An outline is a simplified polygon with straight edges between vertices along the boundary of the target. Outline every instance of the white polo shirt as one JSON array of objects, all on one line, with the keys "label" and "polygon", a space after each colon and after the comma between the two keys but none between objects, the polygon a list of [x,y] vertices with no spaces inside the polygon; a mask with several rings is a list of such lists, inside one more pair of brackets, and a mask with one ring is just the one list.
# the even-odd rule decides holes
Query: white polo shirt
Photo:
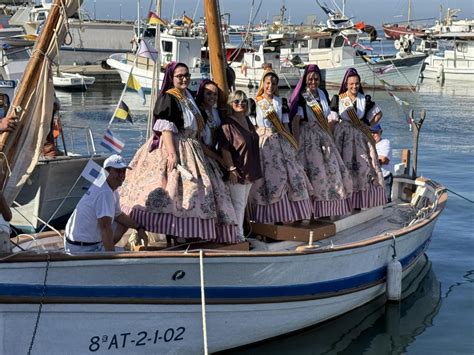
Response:
[{"label": "white polo shirt", "polygon": [[392,154],[390,142],[388,139],[381,139],[376,145],[377,154],[380,156],[384,156],[388,158],[390,163],[381,165],[381,169],[384,177],[386,177],[391,173],[393,173]]},{"label": "white polo shirt", "polygon": [[110,217],[113,219],[121,214],[118,190],[113,191],[106,181],[101,187],[92,185],[79,202],[68,221],[65,230],[65,237],[71,240],[85,242],[102,242],[98,219],[104,217]]}]

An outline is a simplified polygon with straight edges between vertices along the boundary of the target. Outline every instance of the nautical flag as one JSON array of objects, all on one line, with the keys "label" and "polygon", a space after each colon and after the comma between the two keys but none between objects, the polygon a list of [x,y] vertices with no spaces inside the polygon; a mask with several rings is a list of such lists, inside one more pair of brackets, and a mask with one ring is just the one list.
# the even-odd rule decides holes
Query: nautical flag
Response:
[{"label": "nautical flag", "polygon": [[406,105],[404,106],[409,106],[409,103],[405,101],[402,100],[396,96],[393,92],[389,91],[388,90],[388,94],[394,98],[397,103],[401,106]]},{"label": "nautical flag", "polygon": [[183,15],[183,19],[182,19],[184,23],[189,25],[193,23],[193,19],[185,15]]},{"label": "nautical flag", "polygon": [[388,72],[396,69],[395,65],[394,64],[390,64],[390,65],[385,66],[381,68],[378,68],[374,70],[374,73],[379,74],[384,74]]},{"label": "nautical flag", "polygon": [[120,101],[120,102],[114,113],[114,118],[117,118],[121,120],[127,120],[131,122],[133,125],[133,121],[130,115],[130,111],[128,106],[122,101]]},{"label": "nautical flag", "polygon": [[152,47],[143,39],[141,39],[137,53],[137,56],[153,59],[151,60],[156,61],[157,55],[157,51]]},{"label": "nautical flag", "polygon": [[127,87],[132,90],[135,90],[138,94],[143,100],[143,104],[147,103],[146,102],[145,94],[143,89],[138,81],[132,73],[130,73],[127,83]]},{"label": "nautical flag", "polygon": [[107,178],[108,174],[106,170],[105,170],[91,159],[90,159],[83,170],[81,174],[81,176],[93,184],[99,187],[103,185]]},{"label": "nautical flag", "polygon": [[100,144],[111,152],[119,154],[123,150],[125,143],[115,136],[110,129],[107,129]]},{"label": "nautical flag", "polygon": [[384,86],[387,91],[389,91],[394,90],[393,86],[392,86],[385,81],[386,80],[380,79],[379,79],[380,81]]},{"label": "nautical flag", "polygon": [[167,22],[159,17],[155,12],[151,11],[150,11],[148,15],[148,24],[151,25],[167,25]]}]

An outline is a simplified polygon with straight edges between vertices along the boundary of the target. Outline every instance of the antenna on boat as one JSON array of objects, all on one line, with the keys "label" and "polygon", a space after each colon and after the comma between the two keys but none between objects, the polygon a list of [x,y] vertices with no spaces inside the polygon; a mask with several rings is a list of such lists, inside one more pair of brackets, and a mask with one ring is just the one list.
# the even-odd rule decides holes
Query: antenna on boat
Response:
[{"label": "antenna on boat", "polygon": [[412,109],[409,113],[409,117],[411,124],[413,128],[412,132],[413,142],[413,151],[414,149],[413,156],[412,177],[415,178],[417,177],[417,167],[418,147],[419,137],[422,125],[426,117],[426,111],[424,110],[421,111],[420,118],[418,122],[415,120],[414,115],[414,110]]}]

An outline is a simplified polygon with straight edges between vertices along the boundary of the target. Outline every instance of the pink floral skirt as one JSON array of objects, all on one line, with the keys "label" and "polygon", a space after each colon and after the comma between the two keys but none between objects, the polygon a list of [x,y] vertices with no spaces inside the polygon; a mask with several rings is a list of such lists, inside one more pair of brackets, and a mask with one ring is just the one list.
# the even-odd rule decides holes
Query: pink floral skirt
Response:
[{"label": "pink floral skirt", "polygon": [[312,210],[310,197],[312,193],[312,187],[304,171],[303,167],[296,158],[296,149],[283,137],[269,128],[258,128],[261,166],[263,177],[253,183],[250,193],[252,219],[257,222],[262,223],[289,222],[311,218]]},{"label": "pink floral skirt", "polygon": [[319,217],[334,216],[348,214],[351,209],[351,203],[352,181],[349,176],[331,135],[321,128],[317,122],[301,122],[300,147],[298,154],[298,159],[302,164],[307,175],[311,183],[313,190],[312,200],[314,217]]},{"label": "pink floral skirt", "polygon": [[[223,230],[232,236],[232,226],[225,228],[218,227],[219,215],[217,211],[215,185],[211,180],[212,171],[208,161],[205,157],[199,141],[192,137],[192,132],[185,131],[173,136],[180,165],[193,175],[191,179],[186,178],[176,169],[170,172],[166,170],[167,152],[162,140],[159,148],[149,153],[148,149],[151,139],[140,148],[135,155],[130,165],[133,169],[128,171],[125,181],[119,191],[121,200],[122,210],[137,222],[144,225],[148,231],[187,238],[196,238],[204,240],[214,241],[218,240],[218,231]],[[231,216],[227,221],[233,221]]]},{"label": "pink floral skirt", "polygon": [[378,160],[378,156],[375,148],[368,140],[364,133],[355,127],[349,121],[341,121],[336,126],[334,132],[334,141],[350,177],[352,180],[352,188],[353,188],[351,200],[352,208],[368,208],[385,204],[386,202],[383,177]]}]

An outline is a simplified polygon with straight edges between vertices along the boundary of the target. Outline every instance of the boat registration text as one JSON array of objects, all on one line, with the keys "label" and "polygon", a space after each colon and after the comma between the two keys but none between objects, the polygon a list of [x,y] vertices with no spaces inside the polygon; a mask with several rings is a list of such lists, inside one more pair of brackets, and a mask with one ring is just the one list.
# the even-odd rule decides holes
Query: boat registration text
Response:
[{"label": "boat registration text", "polygon": [[104,350],[110,350],[146,346],[156,344],[162,342],[166,343],[180,341],[184,340],[185,327],[179,327],[175,328],[169,328],[165,330],[155,330],[150,332],[146,331],[140,331],[135,334],[130,332],[116,334],[97,336],[90,337],[89,352],[95,352],[101,349]]}]

